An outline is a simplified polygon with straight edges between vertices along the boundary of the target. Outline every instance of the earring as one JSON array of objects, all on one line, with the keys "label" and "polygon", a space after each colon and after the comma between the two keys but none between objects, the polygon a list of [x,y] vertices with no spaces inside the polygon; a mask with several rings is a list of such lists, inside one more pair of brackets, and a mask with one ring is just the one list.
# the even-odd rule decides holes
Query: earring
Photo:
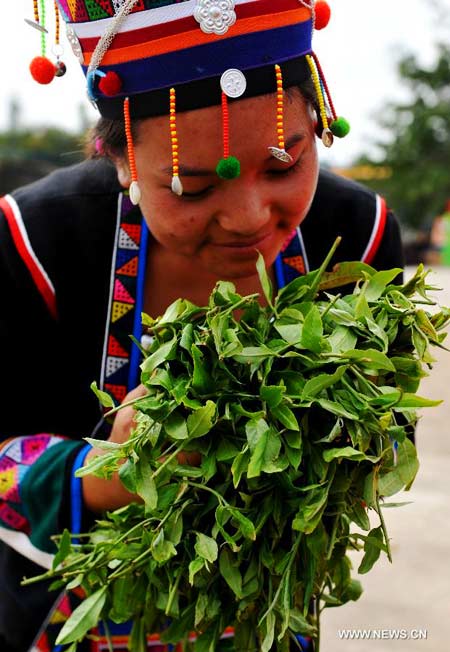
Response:
[{"label": "earring", "polygon": [[131,183],[129,189],[129,193],[130,199],[133,205],[138,205],[141,200],[141,192],[138,181],[135,157],[134,146],[131,128],[130,110],[128,97],[126,97],[124,101],[124,116],[125,132],[127,145],[128,159],[131,178]]},{"label": "earring", "polygon": [[183,188],[181,180],[179,176],[179,160],[178,139],[176,119],[176,93],[175,88],[170,88],[170,131],[171,141],[172,163],[172,181],[171,188],[173,193],[179,196],[183,195]]}]

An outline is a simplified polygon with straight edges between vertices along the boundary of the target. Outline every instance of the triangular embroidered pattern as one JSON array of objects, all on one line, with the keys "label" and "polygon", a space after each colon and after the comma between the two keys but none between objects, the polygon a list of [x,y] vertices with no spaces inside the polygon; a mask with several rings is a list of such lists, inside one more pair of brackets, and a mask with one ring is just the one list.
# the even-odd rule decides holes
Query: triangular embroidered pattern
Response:
[{"label": "triangular embroidered pattern", "polygon": [[134,308],[133,304],[125,303],[114,301],[112,309],[112,322],[115,323],[125,315]]},{"label": "triangular embroidered pattern", "polygon": [[118,279],[116,279],[114,289],[114,301],[134,304],[135,300],[129,293],[122,282]]},{"label": "triangular embroidered pattern", "polygon": [[284,257],[283,262],[293,268],[301,274],[305,274],[305,265],[303,256],[294,256],[290,257]]},{"label": "triangular embroidered pattern", "polygon": [[119,342],[114,336],[110,335],[108,342],[108,355],[110,356],[123,357],[128,358],[129,353]]},{"label": "triangular embroidered pattern", "polygon": [[130,261],[123,265],[118,269],[117,269],[116,273],[121,275],[134,277],[137,276],[138,270],[138,256],[136,256],[130,260]]},{"label": "triangular embroidered pattern", "polygon": [[126,232],[122,227],[119,234],[119,241],[118,246],[122,249],[135,250],[139,250],[139,246]]},{"label": "triangular embroidered pattern", "polygon": [[108,378],[119,370],[128,363],[128,359],[121,358],[109,356],[106,363],[106,377]]}]

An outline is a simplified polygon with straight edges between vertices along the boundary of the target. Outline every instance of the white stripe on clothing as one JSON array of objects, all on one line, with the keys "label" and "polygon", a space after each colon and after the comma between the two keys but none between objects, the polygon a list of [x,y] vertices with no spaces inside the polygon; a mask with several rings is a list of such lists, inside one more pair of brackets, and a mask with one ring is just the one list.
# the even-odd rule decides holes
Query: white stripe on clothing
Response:
[{"label": "white stripe on clothing", "polygon": [[380,196],[376,194],[376,214],[374,223],[371,235],[369,241],[363,254],[361,258],[361,262],[365,262],[368,255],[377,236],[380,225],[381,219],[382,200]]},{"label": "white stripe on clothing", "polygon": [[[188,17],[193,15],[198,0],[188,0],[185,2],[178,3],[171,5],[129,14],[117,33],[123,33],[148,27],[166,23]],[[113,21],[115,17],[111,17],[82,23],[68,23],[74,30],[78,38],[100,38]],[[236,5],[247,4],[254,2],[258,2],[260,0],[236,0]]]},{"label": "white stripe on clothing", "polygon": [[[48,275],[35,253],[28,236],[22,217],[20,209],[14,198],[8,194],[4,198],[8,203],[12,209],[16,224],[19,230],[22,242],[28,253],[34,262],[42,278],[54,296],[55,296],[55,289]],[[19,250],[19,255],[23,258]]]}]

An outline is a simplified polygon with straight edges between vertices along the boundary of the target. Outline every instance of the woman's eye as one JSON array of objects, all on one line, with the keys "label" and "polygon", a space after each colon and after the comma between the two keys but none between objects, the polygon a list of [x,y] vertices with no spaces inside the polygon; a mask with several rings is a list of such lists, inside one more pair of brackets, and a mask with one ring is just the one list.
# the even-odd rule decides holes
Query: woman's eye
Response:
[{"label": "woman's eye", "polygon": [[179,197],[181,198],[196,199],[201,198],[207,196],[212,189],[214,189],[212,185],[209,186],[201,190],[194,192],[189,192],[183,191],[183,194]]},{"label": "woman's eye", "polygon": [[279,176],[284,177],[289,175],[290,174],[297,172],[300,168],[301,161],[299,159],[298,161],[289,167],[278,169],[272,169],[268,170],[269,176],[281,177]]}]

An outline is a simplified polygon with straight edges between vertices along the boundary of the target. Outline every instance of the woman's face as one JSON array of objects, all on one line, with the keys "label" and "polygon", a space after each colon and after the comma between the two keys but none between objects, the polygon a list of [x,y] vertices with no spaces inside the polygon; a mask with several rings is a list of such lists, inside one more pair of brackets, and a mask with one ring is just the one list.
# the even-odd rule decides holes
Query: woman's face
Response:
[{"label": "woman's face", "polygon": [[[171,153],[168,117],[150,118],[140,123],[135,144],[136,163],[142,196],[140,206],[150,230],[157,242],[176,256],[182,256],[192,260],[198,268],[224,279],[242,278],[255,275],[256,249],[263,254],[267,267],[273,263],[286,239],[305,217],[312,201],[317,183],[318,165],[312,112],[297,90],[285,100],[285,135],[286,147],[293,159],[292,163],[282,163],[269,155],[268,146],[278,146],[276,127],[276,95],[271,95],[230,103],[230,153],[241,161],[241,176],[235,180],[222,180],[216,175],[215,168],[222,155],[222,134],[221,107],[214,107],[178,114],[177,121],[181,180],[185,192],[180,198],[171,191]],[[129,185],[127,166],[118,162],[119,178],[124,185]]]}]

